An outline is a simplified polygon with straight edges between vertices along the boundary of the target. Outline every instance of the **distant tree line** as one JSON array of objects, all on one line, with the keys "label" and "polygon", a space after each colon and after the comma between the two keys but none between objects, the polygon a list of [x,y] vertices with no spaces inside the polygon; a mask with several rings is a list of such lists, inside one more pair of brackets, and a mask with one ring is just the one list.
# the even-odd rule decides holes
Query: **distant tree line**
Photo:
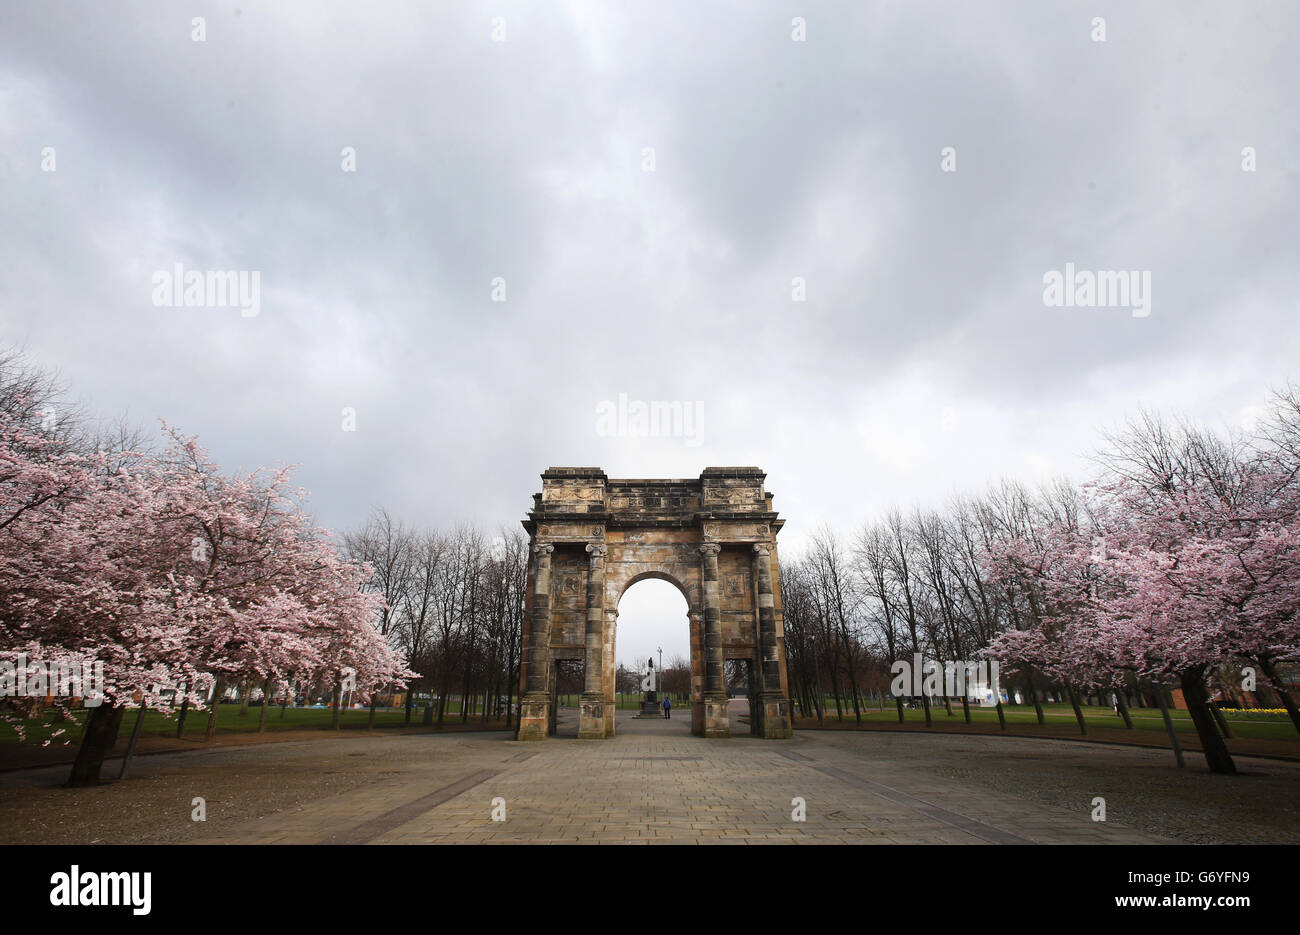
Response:
[{"label": "distant tree line", "polygon": [[508,727],[513,721],[518,687],[529,543],[522,530],[503,531],[491,539],[471,524],[445,530],[408,528],[384,509],[376,509],[363,526],[344,535],[346,553],[374,570],[365,588],[383,597],[384,603],[377,626],[413,671],[420,673],[405,694],[405,720],[412,723],[416,694],[425,696],[420,723],[444,725],[452,696],[460,701],[460,720],[466,723],[476,708],[482,721],[500,717]]},{"label": "distant tree line", "polygon": [[889,512],[846,539],[826,528],[815,534],[804,554],[783,562],[781,579],[791,694],[806,714],[824,717],[825,697],[832,698],[836,715],[861,721],[865,705],[889,701],[902,721],[904,705],[919,700],[928,727],[935,702],[971,715],[966,692],[950,693],[939,669],[936,692],[889,694],[894,664],[917,655],[934,662],[999,660],[1001,684],[1033,705],[1042,724],[1044,699],[1068,700],[1084,733],[1083,702],[1111,705],[1130,727],[1129,706],[1165,703],[1167,688],[1180,688],[1212,771],[1235,771],[1224,740],[1231,732],[1214,699],[1240,706],[1248,691],[1281,703],[1300,730],[1290,671],[1300,657],[1300,397],[1291,388],[1275,393],[1269,412],[1253,430],[1217,431],[1145,412],[1105,438],[1095,456],[1096,476],[1083,485],[1060,480],[1035,488],[1007,479],[978,496],[957,496],[943,509]]}]

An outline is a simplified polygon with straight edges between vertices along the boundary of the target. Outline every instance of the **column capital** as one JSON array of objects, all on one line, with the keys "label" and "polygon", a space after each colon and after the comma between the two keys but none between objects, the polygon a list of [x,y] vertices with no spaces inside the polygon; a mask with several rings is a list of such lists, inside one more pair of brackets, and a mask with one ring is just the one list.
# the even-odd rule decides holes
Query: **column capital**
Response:
[{"label": "column capital", "polygon": [[721,547],[719,543],[708,542],[699,546],[699,552],[704,555],[714,554],[715,555],[719,553]]},{"label": "column capital", "polygon": [[586,550],[591,556],[592,562],[604,557],[607,553],[607,545],[595,543],[591,543],[586,546]]},{"label": "column capital", "polygon": [[555,547],[552,543],[539,542],[534,545],[533,550],[535,553],[547,555],[553,552]]},{"label": "column capital", "polygon": [[762,555],[766,555],[770,554],[771,548],[771,544],[761,543],[757,543],[753,545],[753,551],[757,554]]}]

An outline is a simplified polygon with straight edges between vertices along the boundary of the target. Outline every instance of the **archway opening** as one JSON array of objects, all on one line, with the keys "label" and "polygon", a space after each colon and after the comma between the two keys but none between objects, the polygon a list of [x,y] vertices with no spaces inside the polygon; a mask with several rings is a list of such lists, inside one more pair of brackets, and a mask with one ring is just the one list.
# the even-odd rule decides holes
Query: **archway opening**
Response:
[{"label": "archway opening", "polygon": [[[693,679],[692,645],[688,602],[676,583],[654,577],[648,577],[632,582],[619,600],[615,639],[616,677],[616,715],[619,730],[641,727],[661,729],[666,726],[654,724],[654,719],[642,716],[648,673],[653,665],[656,700],[661,716],[680,725],[682,732],[690,732]],[[669,709],[663,712],[662,703],[667,697]]]},{"label": "archway opening", "polygon": [[579,712],[578,703],[585,684],[585,664],[582,658],[563,658],[553,660],[551,676],[552,694],[551,733],[556,736],[577,738],[579,729]]}]

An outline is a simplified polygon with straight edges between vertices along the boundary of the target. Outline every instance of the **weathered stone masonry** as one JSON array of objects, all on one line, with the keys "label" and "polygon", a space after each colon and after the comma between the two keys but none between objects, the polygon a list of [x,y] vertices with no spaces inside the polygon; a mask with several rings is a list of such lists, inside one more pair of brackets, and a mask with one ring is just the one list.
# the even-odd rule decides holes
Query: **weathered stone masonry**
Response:
[{"label": "weathered stone masonry", "polygon": [[776,536],[784,523],[772,509],[772,495],[764,490],[765,473],[755,467],[709,467],[696,479],[609,479],[600,468],[551,468],[541,475],[543,488],[523,524],[532,539],[521,677],[522,702],[517,738],[541,741],[555,730],[555,668],[558,660],[583,660],[585,668],[578,737],[597,740],[615,734],[615,649],[617,606],[627,587],[650,576],[668,581],[680,588],[688,604],[692,674],[692,732],[705,737],[730,736],[723,668],[727,660],[748,659],[757,690],[751,696],[751,732],[768,738],[791,737],[789,697]]}]

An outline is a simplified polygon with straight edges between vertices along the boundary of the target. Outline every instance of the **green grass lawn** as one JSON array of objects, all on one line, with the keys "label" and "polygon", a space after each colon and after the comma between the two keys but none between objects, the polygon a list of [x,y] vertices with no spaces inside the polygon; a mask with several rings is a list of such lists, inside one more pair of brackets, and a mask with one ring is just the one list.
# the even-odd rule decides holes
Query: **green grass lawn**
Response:
[{"label": "green grass lawn", "polygon": [[[1297,732],[1285,714],[1269,716],[1224,714],[1235,737],[1271,740],[1297,740]],[[332,723],[332,711],[327,708],[286,708],[272,707],[267,714],[266,731],[328,729]],[[72,721],[64,721],[54,712],[46,718],[26,722],[27,741],[40,743],[62,728],[63,732],[55,741],[79,740],[85,711],[74,712]],[[224,704],[218,707],[217,729],[221,733],[257,732],[261,708],[253,706],[242,716],[238,704]],[[141,736],[175,737],[177,721],[152,710],[147,710]],[[1082,707],[1087,727],[1123,728],[1123,720],[1108,707],[1086,706]],[[1164,732],[1164,722],[1158,709],[1134,708],[1129,711],[1135,730]],[[1043,704],[1047,724],[1077,729],[1072,708],[1069,704]],[[1038,724],[1033,707],[1029,705],[1003,705],[1009,727]],[[951,717],[941,704],[932,707],[932,721],[936,727],[965,724],[960,704],[954,704]],[[887,724],[897,723],[896,709],[891,705],[884,708],[868,707],[863,709],[863,722]],[[339,725],[344,729],[364,729],[370,720],[368,709],[342,711]],[[374,720],[377,728],[402,726],[405,722],[404,709],[378,709]],[[186,721],[186,737],[201,737],[206,728],[208,711],[191,710]],[[1187,711],[1169,710],[1177,732],[1195,734],[1195,728]],[[971,707],[971,716],[974,723],[997,724],[996,709]],[[620,694],[616,707],[623,712],[640,710],[640,695]],[[0,744],[17,742],[17,733],[10,724],[0,721]],[[129,709],[123,717],[120,737],[128,737],[135,724],[136,709]],[[924,725],[924,710],[904,709],[905,724]],[[460,723],[459,700],[450,701],[446,721]],[[561,695],[560,704],[571,708],[580,702],[580,694]],[[836,721],[834,699],[826,700],[826,721]],[[412,725],[421,725],[423,712],[418,706],[412,713]],[[851,707],[845,707],[844,723],[855,722]],[[689,709],[689,704],[674,703],[674,709]],[[476,710],[470,717],[471,722],[479,716]]]},{"label": "green grass lawn", "polygon": [[[623,711],[639,711],[641,706],[642,694],[620,693],[616,697],[616,710]],[[576,693],[560,694],[558,700],[560,707],[575,708],[580,705],[581,695]],[[690,701],[680,701],[673,696],[672,703],[674,709],[690,708]],[[662,706],[662,695],[658,703]]]},{"label": "green grass lawn", "polygon": [[[327,729],[332,726],[332,710],[328,708],[285,708],[282,717],[281,708],[273,707],[268,711],[265,728],[267,732],[286,730]],[[27,742],[41,742],[61,729],[66,732],[56,738],[56,742],[79,741],[86,711],[76,711],[71,722],[63,720],[54,712],[45,718],[26,722]],[[241,716],[239,704],[223,704],[218,707],[217,729],[221,733],[257,732],[261,710],[253,705]],[[154,710],[146,710],[141,736],[175,737],[177,725],[176,717],[167,717]],[[209,714],[207,710],[190,710],[186,720],[186,737],[201,737],[205,731]],[[341,729],[364,729],[369,723],[369,709],[341,711],[340,724]],[[405,724],[405,709],[381,709],[375,713],[375,727],[399,727]],[[137,715],[137,709],[126,710],[119,733],[120,738],[130,737]],[[0,721],[0,743],[18,742],[17,733],[10,724]],[[449,704],[445,720],[460,723],[460,703],[454,701]],[[412,712],[412,726],[422,724],[423,712],[419,707]],[[54,723],[49,727],[45,727],[46,720]],[[472,721],[479,715],[470,715]]]},{"label": "green grass lawn", "polygon": [[[1224,714],[1234,736],[1246,738],[1292,740],[1300,736],[1286,714],[1266,717]],[[1081,706],[1087,727],[1124,728],[1124,720],[1109,707]],[[1134,730],[1165,731],[1163,718],[1158,708],[1130,708]],[[1072,705],[1047,703],[1042,705],[1047,724],[1077,728]],[[1018,724],[1038,724],[1033,705],[1004,705],[1003,709],[1009,727]],[[954,703],[951,718],[941,703],[931,708],[932,721],[937,727],[947,723],[965,723],[960,703]],[[863,709],[863,722],[897,723],[897,710],[889,703],[883,711],[876,706]],[[1195,727],[1187,711],[1171,709],[1170,715],[1177,732],[1195,734]],[[971,707],[972,723],[997,723],[996,708]],[[904,708],[904,723],[924,725],[924,710]],[[826,701],[826,720],[833,721],[836,717],[834,699]],[[845,706],[843,720],[852,723],[855,719],[851,706]]]}]

